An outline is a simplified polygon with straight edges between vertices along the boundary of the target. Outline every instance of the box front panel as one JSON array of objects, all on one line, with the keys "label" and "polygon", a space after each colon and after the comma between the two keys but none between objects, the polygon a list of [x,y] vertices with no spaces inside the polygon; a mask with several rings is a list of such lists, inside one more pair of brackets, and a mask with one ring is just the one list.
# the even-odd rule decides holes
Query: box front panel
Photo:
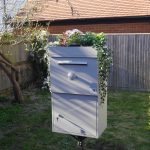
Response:
[{"label": "box front panel", "polygon": [[97,135],[97,96],[86,96],[80,95],[64,94],[52,93],[52,100],[53,118],[52,117],[53,125],[53,131],[56,132],[64,133],[69,134],[82,136],[91,137],[96,137]]},{"label": "box front panel", "polygon": [[97,60],[94,58],[51,58],[51,90],[52,92],[61,93],[80,94],[81,95],[97,95],[97,71]]}]

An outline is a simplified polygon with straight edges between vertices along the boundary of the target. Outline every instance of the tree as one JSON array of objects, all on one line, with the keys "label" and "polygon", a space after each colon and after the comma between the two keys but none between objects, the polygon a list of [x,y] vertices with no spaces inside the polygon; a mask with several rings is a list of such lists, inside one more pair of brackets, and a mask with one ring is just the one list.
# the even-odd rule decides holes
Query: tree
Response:
[{"label": "tree", "polygon": [[[25,0],[2,0],[0,3],[0,11],[4,12],[3,13],[3,17],[1,19],[2,23],[0,27],[0,31],[1,37],[6,34],[13,32],[17,30],[19,31],[24,28],[24,24],[27,22],[28,18],[28,17],[33,11],[36,6],[37,2],[36,0],[32,1],[35,2],[32,4],[30,3],[31,6],[30,9],[22,19],[18,21],[16,19],[16,14],[19,12],[20,8],[18,5],[23,4],[27,1]],[[15,99],[14,101],[20,103],[21,103],[24,101],[23,98],[20,85],[19,84],[19,73],[16,67],[6,58],[4,53],[0,52],[0,69],[2,69],[7,76],[11,82],[13,87],[13,91]],[[18,42],[17,40],[14,42]],[[8,40],[7,37],[6,40]],[[0,43],[3,44],[3,42]],[[11,43],[12,42],[8,43],[11,44]],[[12,14],[14,15],[9,15]],[[26,8],[28,8],[27,6]]]},{"label": "tree", "polygon": [[[17,39],[19,39],[19,41],[17,40],[14,42],[20,42],[21,39],[22,41],[22,37],[24,37],[28,38],[29,35],[30,37],[30,32],[26,32],[23,27],[27,25],[25,24],[32,25],[30,22],[30,18],[32,23],[32,17],[34,13],[41,11],[45,8],[43,7],[48,7],[46,2],[50,0],[1,0],[0,3],[0,13],[2,12],[3,16],[0,21],[3,23],[0,26],[0,34],[11,33],[15,33],[16,31],[18,35],[18,33],[20,34],[16,37],[21,36]],[[19,82],[18,75],[18,71],[16,67],[5,57],[5,54],[0,52],[0,69],[2,69],[6,74],[11,82],[13,86],[14,95],[15,97],[15,101],[21,103],[23,102],[23,98],[20,86],[18,80]],[[72,15],[76,12],[73,7],[71,2],[68,0],[66,0],[71,10]],[[58,0],[55,1],[58,2]]]},{"label": "tree", "polygon": [[11,63],[1,52],[0,55],[0,68],[4,71],[11,82],[13,86],[13,90],[15,99],[15,103],[16,102],[22,103],[23,102],[23,98],[21,90],[19,83],[18,72],[17,68],[11,64]]}]

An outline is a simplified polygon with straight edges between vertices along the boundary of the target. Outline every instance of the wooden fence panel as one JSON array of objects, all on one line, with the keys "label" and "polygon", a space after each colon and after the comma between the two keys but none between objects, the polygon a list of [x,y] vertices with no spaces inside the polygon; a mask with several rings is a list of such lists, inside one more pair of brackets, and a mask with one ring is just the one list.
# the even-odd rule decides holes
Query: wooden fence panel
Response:
[{"label": "wooden fence panel", "polygon": [[[20,44],[12,45],[2,45],[0,46],[0,50],[14,65],[18,68],[20,79],[20,84],[23,85],[24,85],[32,81],[33,79],[33,75],[32,68],[29,62],[28,61],[28,53],[29,52],[25,51],[25,45],[22,43],[18,43]],[[4,72],[0,69],[0,92],[1,94],[4,90],[5,91],[9,90],[12,86],[8,78]]]},{"label": "wooden fence panel", "polygon": [[114,90],[119,89],[123,89],[141,91],[150,91],[150,34],[116,34],[114,35],[107,35],[108,40],[107,43],[108,47],[113,51],[113,64],[111,68],[111,71],[109,79],[109,87]]},{"label": "wooden fence panel", "polygon": [[[113,65],[111,66],[111,70],[109,80],[109,87],[114,90],[121,89],[131,90],[142,91],[150,91],[150,34],[111,34],[107,35],[108,40],[107,43],[108,47],[113,51]],[[32,73],[32,69],[28,62],[27,63],[27,58],[28,54],[24,50],[24,46],[23,44],[19,44],[12,48],[11,47],[7,48],[1,48],[0,51],[5,50],[6,54],[7,52],[7,57],[9,57],[13,63],[17,65],[18,69],[20,70],[21,82],[23,84],[32,81],[33,78]],[[2,70],[0,70],[0,91],[3,90],[10,88],[11,84]],[[54,42],[55,38],[53,38]]]}]

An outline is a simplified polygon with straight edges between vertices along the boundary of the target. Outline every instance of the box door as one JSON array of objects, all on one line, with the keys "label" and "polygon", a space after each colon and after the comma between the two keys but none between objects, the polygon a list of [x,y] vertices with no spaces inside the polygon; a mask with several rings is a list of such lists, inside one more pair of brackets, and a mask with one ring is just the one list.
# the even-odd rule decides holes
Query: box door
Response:
[{"label": "box door", "polygon": [[53,92],[60,93],[64,93],[86,95],[97,95],[97,71],[97,63],[96,59],[88,58],[52,58],[51,61],[51,91]]},{"label": "box door", "polygon": [[52,103],[53,115],[53,131],[58,132],[69,134],[77,135],[82,136],[91,137],[95,137],[97,134],[97,123],[96,119],[97,115],[97,96],[85,96],[81,95],[63,94],[59,94],[53,93],[52,95],[53,99]]}]

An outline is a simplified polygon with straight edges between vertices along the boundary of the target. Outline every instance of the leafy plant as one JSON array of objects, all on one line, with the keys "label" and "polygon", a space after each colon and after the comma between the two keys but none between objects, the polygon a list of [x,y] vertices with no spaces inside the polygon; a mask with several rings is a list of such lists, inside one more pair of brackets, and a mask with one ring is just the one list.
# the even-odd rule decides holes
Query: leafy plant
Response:
[{"label": "leafy plant", "polygon": [[96,34],[91,32],[87,32],[82,36],[81,37],[81,45],[84,46],[93,46],[95,41],[96,35]]},{"label": "leafy plant", "polygon": [[91,32],[87,32],[84,34],[76,33],[70,36],[67,41],[68,41],[67,44],[68,46],[73,45],[88,46],[93,46],[95,40],[96,34]]},{"label": "leafy plant", "polygon": [[109,73],[110,65],[112,62],[112,55],[111,51],[106,45],[106,38],[103,33],[99,33],[101,34],[97,34],[95,38],[94,45],[93,45],[94,47],[97,51],[98,67],[99,67],[98,69],[99,77],[98,75],[99,79],[98,77],[99,81],[98,79],[99,85],[99,91],[101,98],[101,103],[105,103],[104,102],[107,92],[107,85]]},{"label": "leafy plant", "polygon": [[38,86],[42,87],[44,82],[48,75],[48,58],[47,53],[46,46],[48,42],[48,36],[47,31],[43,30],[36,30],[32,31],[31,35],[28,39],[28,40],[30,44],[29,48],[28,48],[30,56],[29,54],[29,61],[32,63],[34,76],[36,83]]},{"label": "leafy plant", "polygon": [[73,46],[77,45],[81,45],[81,41],[83,40],[81,40],[83,33],[77,29],[72,29],[74,30],[69,30],[62,34],[61,38],[60,36],[59,44],[62,46],[72,46],[75,45]]},{"label": "leafy plant", "polygon": [[15,42],[15,37],[13,33],[8,32],[4,32],[1,36],[0,34],[0,43],[4,44],[7,43],[7,44],[10,43],[10,44]]},{"label": "leafy plant", "polygon": [[75,45],[79,45],[79,47],[82,43],[81,40],[82,42],[81,37],[83,37],[79,34],[81,33],[76,33],[72,35],[71,34],[70,38],[68,38],[67,44],[68,46]]}]

